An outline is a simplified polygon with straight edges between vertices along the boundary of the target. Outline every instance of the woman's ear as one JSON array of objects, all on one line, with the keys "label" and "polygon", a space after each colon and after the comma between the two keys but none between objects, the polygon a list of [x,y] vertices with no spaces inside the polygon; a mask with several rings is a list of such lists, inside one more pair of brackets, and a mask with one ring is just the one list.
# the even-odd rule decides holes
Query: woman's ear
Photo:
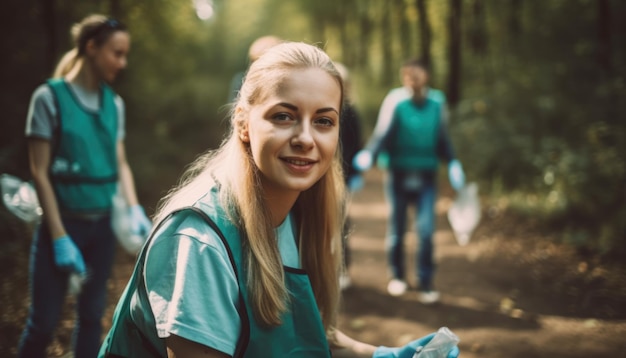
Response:
[{"label": "woman's ear", "polygon": [[242,142],[247,143],[251,142],[250,141],[248,134],[248,132],[247,128],[241,128],[239,131],[239,136],[242,141]]},{"label": "woman's ear", "polygon": [[94,40],[93,39],[89,39],[91,40],[88,40],[85,46],[85,50],[86,54],[90,56],[96,51],[97,47]]},{"label": "woman's ear", "polygon": [[247,121],[244,121],[242,117],[243,115],[243,110],[241,107],[237,107],[235,111],[235,115],[237,119],[236,121],[237,123],[237,130],[240,140],[245,143],[250,143],[248,129],[248,125]]}]

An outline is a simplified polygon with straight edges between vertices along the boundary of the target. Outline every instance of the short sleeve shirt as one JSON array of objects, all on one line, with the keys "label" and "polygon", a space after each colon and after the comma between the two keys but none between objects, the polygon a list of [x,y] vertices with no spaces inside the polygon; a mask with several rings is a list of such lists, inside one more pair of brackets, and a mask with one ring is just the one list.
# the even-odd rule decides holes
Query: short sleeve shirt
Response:
[{"label": "short sleeve shirt", "polygon": [[[43,84],[36,89],[32,96],[28,111],[25,132],[26,137],[32,137],[55,141],[54,134],[56,129],[59,125],[58,114],[58,110],[52,90],[47,84]],[[98,111],[100,107],[100,96],[99,91],[89,91],[78,85],[72,83],[68,83],[70,89],[75,95],[81,105],[90,110],[94,111]],[[115,95],[114,99],[117,110],[118,118],[118,131],[117,136],[118,140],[123,140],[125,136],[125,107],[123,99],[119,95]]]},{"label": "short sleeve shirt", "polygon": [[[181,222],[172,234],[155,236],[147,254],[145,269],[145,281],[150,303],[156,322],[157,335],[161,338],[166,338],[173,334],[212,348],[230,355],[234,354],[241,327],[237,311],[237,303],[239,295],[237,279],[226,250],[217,234],[199,217],[190,216]],[[300,264],[290,216],[277,229],[278,243],[284,265],[299,268]]]}]

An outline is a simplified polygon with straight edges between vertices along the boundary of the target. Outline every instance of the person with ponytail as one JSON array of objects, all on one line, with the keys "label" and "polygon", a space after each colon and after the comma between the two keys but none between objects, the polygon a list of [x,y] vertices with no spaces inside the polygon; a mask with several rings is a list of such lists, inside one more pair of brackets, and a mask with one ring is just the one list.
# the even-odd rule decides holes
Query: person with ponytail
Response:
[{"label": "person with ponytail", "polygon": [[117,20],[100,15],[90,15],[72,27],[71,31],[74,47],[60,61],[52,77],[34,91],[28,112],[26,128],[30,168],[43,212],[43,221],[36,230],[31,248],[30,281],[31,304],[26,325],[19,344],[18,357],[30,358],[47,357],[46,351],[60,318],[68,287],[80,287],[77,297],[77,321],[73,338],[74,357],[97,357],[102,332],[101,320],[106,304],[107,281],[110,275],[116,247],[116,241],[111,226],[112,199],[119,187],[129,206],[132,230],[138,235],[146,236],[151,229],[151,223],[138,203],[132,173],[126,158],[124,142],[124,102],[109,86],[126,66],[130,43],[130,37],[125,26]]},{"label": "person with ponytail", "polygon": [[[139,257],[134,273],[116,308],[112,327],[101,348],[100,357],[331,357],[343,357],[411,358],[418,345],[423,345],[431,339],[430,335],[399,348],[379,347],[353,340],[336,329],[340,298],[339,277],[342,270],[342,232],[345,190],[339,145],[340,121],[344,92],[341,77],[328,55],[315,46],[296,42],[285,42],[269,49],[250,66],[233,107],[230,130],[221,146],[204,154],[185,172],[180,185],[163,199],[155,216],[156,227]],[[459,355],[456,347],[449,357]]]}]

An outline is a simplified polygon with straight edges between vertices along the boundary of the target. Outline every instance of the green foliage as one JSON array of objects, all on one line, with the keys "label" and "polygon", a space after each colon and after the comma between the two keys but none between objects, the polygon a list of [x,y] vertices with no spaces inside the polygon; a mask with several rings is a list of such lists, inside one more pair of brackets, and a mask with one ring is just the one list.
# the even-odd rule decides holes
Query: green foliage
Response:
[{"label": "green foliage", "polygon": [[[521,21],[536,19],[536,26],[524,27],[524,38],[512,45],[506,32],[493,32],[503,24],[492,23],[491,54],[466,54],[466,98],[456,110],[453,130],[460,155],[471,176],[477,178],[490,188],[492,195],[507,195],[517,208],[554,225],[562,234],[563,240],[583,249],[617,256],[626,253],[624,218],[626,218],[625,188],[626,176],[625,130],[623,120],[625,112],[624,102],[618,99],[624,88],[625,65],[617,60],[624,58],[624,47],[614,46],[612,56],[614,67],[609,71],[598,64],[596,45],[596,18],[589,2],[554,2],[527,7]],[[569,15],[579,14],[576,26],[572,26]],[[623,40],[626,34],[621,30],[612,35]]]},{"label": "green foliage", "polygon": [[[142,200],[149,209],[174,184],[186,165],[202,152],[218,145],[228,129],[226,101],[231,77],[248,66],[247,47],[258,36],[273,34],[289,40],[321,44],[333,58],[343,62],[352,70],[352,96],[362,115],[365,138],[372,131],[380,104],[389,87],[399,85],[397,69],[404,59],[421,55],[419,11],[414,0],[350,0],[343,1],[305,0],[290,2],[275,0],[215,0],[215,17],[205,22],[197,17],[191,0],[155,0],[76,2],[65,0],[46,2],[28,0],[4,4],[0,19],[4,32],[5,65],[0,69],[4,118],[0,135],[0,172],[27,173],[22,135],[30,94],[50,74],[56,61],[69,47],[69,27],[90,12],[106,13],[114,7],[133,35],[128,69],[114,86],[127,103],[127,148]],[[510,1],[464,0],[461,19],[462,42],[461,101],[454,110],[450,127],[458,152],[470,180],[479,180],[488,195],[505,198],[521,211],[555,226],[562,233],[563,239],[579,247],[617,255],[626,253],[625,132],[624,120],[626,111],[623,95],[626,82],[626,49],[622,44],[626,34],[618,14],[626,13],[626,3],[616,0],[580,0]],[[449,2],[426,1],[427,19],[431,33],[432,85],[445,90],[449,77]],[[601,18],[600,4],[609,4],[609,18]]]}]

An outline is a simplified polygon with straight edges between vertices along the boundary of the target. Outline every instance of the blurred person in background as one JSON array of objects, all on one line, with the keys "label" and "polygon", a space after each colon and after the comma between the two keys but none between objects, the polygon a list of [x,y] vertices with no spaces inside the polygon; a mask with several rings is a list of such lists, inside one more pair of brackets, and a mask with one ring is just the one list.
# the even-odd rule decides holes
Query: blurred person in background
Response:
[{"label": "blurred person in background", "polygon": [[[360,116],[351,99],[351,87],[350,74],[346,66],[339,62],[335,62],[335,66],[342,78],[344,87],[344,100],[341,117],[340,138],[340,142],[342,154],[342,166],[345,184],[349,193],[353,193],[361,189],[363,185],[363,179],[360,172],[353,165],[354,156],[362,147]],[[344,270],[340,278],[340,288],[345,289],[351,286],[351,277],[349,272],[351,260],[351,253],[349,243],[349,239],[352,229],[352,224],[346,208],[346,217],[342,232],[344,259]],[[349,200],[345,203],[348,205]]]},{"label": "blurred person in background", "polygon": [[[283,40],[278,37],[271,35],[267,35],[258,38],[251,44],[248,50],[248,60],[250,65],[260,57],[264,52],[270,48],[283,42]],[[240,71],[234,75],[231,81],[229,90],[228,103],[233,103],[237,97],[239,89],[240,89],[246,73],[246,71]]]},{"label": "blurred person in background", "polygon": [[43,220],[35,232],[31,250],[30,273],[31,304],[27,321],[19,346],[18,356],[25,358],[47,357],[46,351],[60,318],[71,274],[80,275],[84,281],[77,299],[77,321],[73,338],[75,357],[96,357],[100,343],[101,331],[101,320],[106,304],[106,283],[111,271],[116,245],[116,241],[111,226],[112,200],[119,184],[128,204],[134,233],[145,237],[151,228],[151,223],[138,203],[132,173],[126,158],[124,142],[124,102],[109,86],[126,66],[131,39],[124,25],[118,21],[101,15],[90,15],[72,27],[71,33],[75,47],[64,56],[57,66],[53,78],[37,88],[32,96],[26,124],[30,168],[43,211]]},{"label": "blurred person in background", "polygon": [[465,176],[460,162],[456,159],[447,130],[447,112],[444,93],[428,86],[429,75],[427,66],[419,60],[409,60],[402,66],[401,73],[403,86],[392,90],[384,99],[373,135],[364,149],[356,155],[354,163],[358,170],[369,170],[380,152],[384,151],[388,157],[387,162],[388,176],[385,181],[385,193],[391,205],[387,242],[388,263],[390,267],[392,277],[387,286],[388,293],[393,296],[403,295],[408,288],[405,269],[404,239],[406,227],[408,205],[414,204],[416,208],[416,232],[419,240],[416,258],[416,269],[418,293],[418,300],[426,305],[439,301],[440,295],[434,288],[434,276],[435,270],[433,237],[435,229],[436,178],[440,159],[447,161],[450,184],[455,190],[459,190],[464,186]]}]

